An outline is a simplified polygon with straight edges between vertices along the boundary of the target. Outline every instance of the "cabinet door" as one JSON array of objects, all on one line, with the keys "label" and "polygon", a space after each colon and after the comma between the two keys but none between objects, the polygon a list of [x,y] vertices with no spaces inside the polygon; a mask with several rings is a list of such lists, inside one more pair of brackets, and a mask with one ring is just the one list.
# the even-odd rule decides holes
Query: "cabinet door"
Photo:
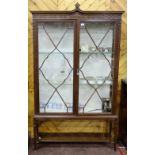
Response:
[{"label": "cabinet door", "polygon": [[73,69],[74,37],[74,22],[62,21],[54,21],[52,22],[39,23],[38,26],[38,44],[39,72],[39,112],[42,113],[72,113],[73,111]]},{"label": "cabinet door", "polygon": [[79,74],[79,103],[78,107],[79,111],[80,114],[91,113],[110,113],[112,110],[112,87],[113,83],[112,76],[112,72],[113,50],[113,45],[114,25],[113,23],[101,22],[81,22],[80,25],[80,51]]}]

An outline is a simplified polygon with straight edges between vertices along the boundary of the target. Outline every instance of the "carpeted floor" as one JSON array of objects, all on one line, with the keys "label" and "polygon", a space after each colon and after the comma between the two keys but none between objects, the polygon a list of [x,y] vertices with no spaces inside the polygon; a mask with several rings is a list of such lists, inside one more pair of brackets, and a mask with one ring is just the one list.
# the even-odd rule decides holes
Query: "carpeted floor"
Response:
[{"label": "carpeted floor", "polygon": [[114,151],[113,146],[109,144],[100,144],[102,143],[96,144],[70,144],[72,143],[64,144],[60,144],[56,143],[58,144],[42,144],[35,152],[33,149],[33,145],[31,144],[29,148],[29,155],[120,155],[117,148],[117,151]]}]

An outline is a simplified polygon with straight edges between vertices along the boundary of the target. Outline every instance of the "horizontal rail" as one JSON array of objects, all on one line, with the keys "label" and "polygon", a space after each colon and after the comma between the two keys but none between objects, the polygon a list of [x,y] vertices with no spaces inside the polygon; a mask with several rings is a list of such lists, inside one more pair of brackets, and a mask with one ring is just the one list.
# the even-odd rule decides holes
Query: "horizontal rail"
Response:
[{"label": "horizontal rail", "polygon": [[71,120],[69,119],[74,120],[99,120],[97,119],[104,120],[114,120],[118,119],[118,116],[116,115],[93,115],[95,116],[91,115],[77,115],[79,116],[73,115],[34,115],[34,119],[39,120],[48,120],[46,119],[51,120],[58,120],[56,119],[60,120],[60,119],[62,120],[67,119]]}]

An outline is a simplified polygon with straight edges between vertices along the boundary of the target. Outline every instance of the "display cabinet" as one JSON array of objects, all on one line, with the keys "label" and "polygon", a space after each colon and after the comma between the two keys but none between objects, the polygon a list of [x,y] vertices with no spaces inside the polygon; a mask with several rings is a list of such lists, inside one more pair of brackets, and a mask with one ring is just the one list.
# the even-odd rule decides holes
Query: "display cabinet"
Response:
[{"label": "display cabinet", "polygon": [[34,143],[36,148],[37,143],[44,142],[38,130],[39,125],[44,121],[50,121],[60,119],[78,119],[82,120],[86,119],[99,119],[108,121],[110,126],[109,131],[111,136],[112,125],[114,128],[114,146],[116,149],[117,127],[116,100],[118,73],[120,42],[120,33],[121,17],[122,11],[81,11],[78,4],[76,4],[74,11],[32,11],[33,19],[34,69],[35,107],[34,122]]}]

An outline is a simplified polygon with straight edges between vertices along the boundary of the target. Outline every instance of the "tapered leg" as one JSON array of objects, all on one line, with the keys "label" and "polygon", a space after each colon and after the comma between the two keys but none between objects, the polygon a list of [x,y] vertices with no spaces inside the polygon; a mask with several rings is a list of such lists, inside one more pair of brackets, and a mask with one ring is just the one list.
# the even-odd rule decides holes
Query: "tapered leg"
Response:
[{"label": "tapered leg", "polygon": [[38,131],[37,127],[38,129],[37,122],[34,118],[34,129],[33,127],[34,133],[34,150],[38,149],[37,148],[37,139]]},{"label": "tapered leg", "polygon": [[118,119],[117,119],[113,121],[114,123],[114,150],[116,151],[117,138],[118,124]]},{"label": "tapered leg", "polygon": [[111,138],[112,136],[112,121],[110,119],[109,124],[109,134]]}]

